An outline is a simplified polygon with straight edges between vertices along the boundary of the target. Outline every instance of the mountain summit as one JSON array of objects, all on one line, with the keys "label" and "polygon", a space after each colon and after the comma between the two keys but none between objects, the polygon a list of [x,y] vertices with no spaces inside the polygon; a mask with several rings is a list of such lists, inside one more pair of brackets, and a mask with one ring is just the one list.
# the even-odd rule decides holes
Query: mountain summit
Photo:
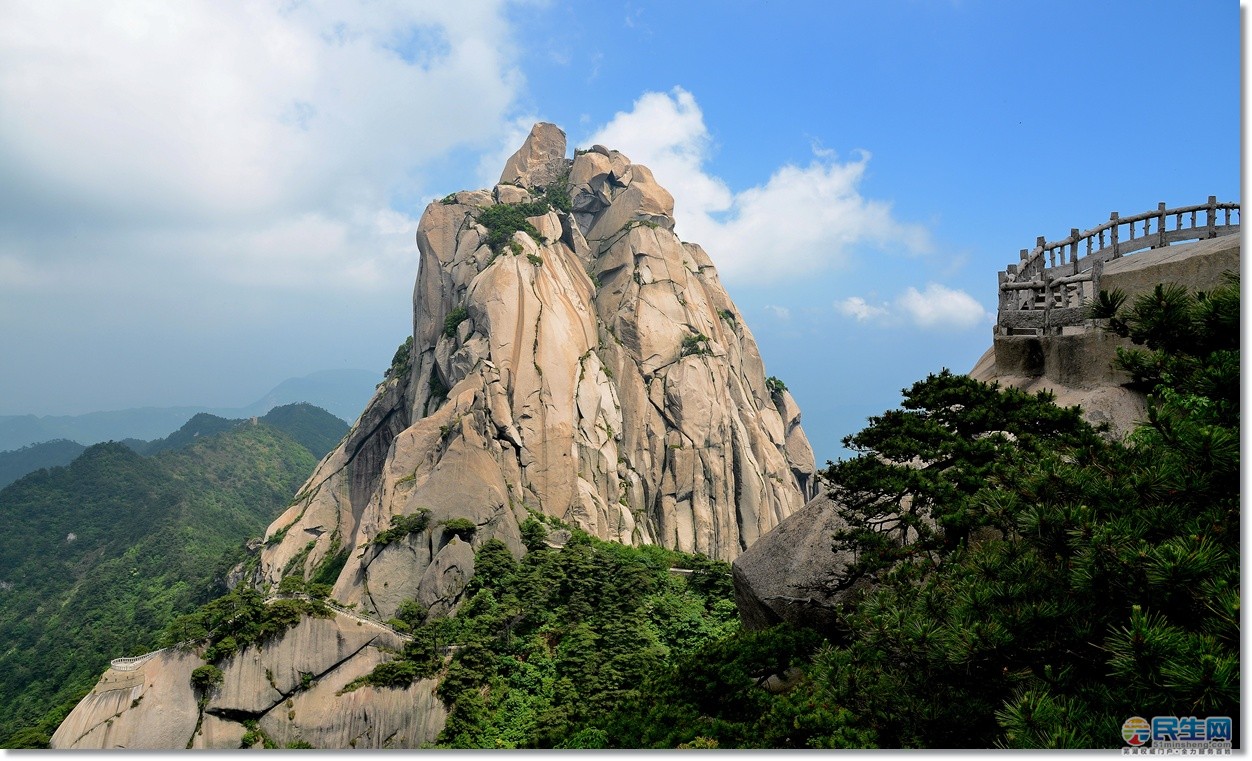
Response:
[{"label": "mountain summit", "polygon": [[[252,582],[273,589],[294,578],[332,583],[331,600],[355,612],[306,619],[278,641],[217,660],[225,679],[200,710],[187,674],[202,661],[184,651],[165,651],[109,682],[111,671],[59,728],[53,747],[168,744],[237,747],[247,719],[280,743],[295,737],[321,747],[411,747],[434,740],[447,714],[425,679],[404,690],[365,688],[338,695],[337,690],[388,658],[397,636],[353,620],[386,621],[413,601],[431,616],[455,612],[474,570],[476,548],[497,537],[517,556],[525,552],[521,527],[529,518],[560,521],[600,538],[633,544],[654,544],[730,561],[814,495],[815,462],[796,404],[780,382],[767,378],[755,341],[703,249],[674,235],[673,199],[645,167],[597,144],[567,160],[565,134],[553,124],[539,123],[508,163],[494,189],[458,192],[427,206],[416,233],[420,262],[415,290],[413,335],[397,353],[386,379],[342,443],[324,459],[286,512],[271,524]],[[162,711],[160,740],[141,735]],[[145,689],[163,693],[140,704]]]},{"label": "mountain summit", "polygon": [[[599,145],[566,160],[564,133],[553,124],[539,123],[509,162],[494,190],[456,193],[427,207],[416,233],[421,264],[414,292],[414,337],[343,445],[323,463],[295,504],[269,528],[261,579],[275,585],[312,540],[302,564],[310,573],[328,554],[372,540],[396,519],[426,508],[436,522],[468,518],[476,527],[471,546],[498,536],[520,553],[519,525],[532,512],[561,519],[598,537],[632,544],[651,543],[730,560],[811,497],[815,459],[799,423],[799,409],[785,389],[767,382],[755,342],[702,249],[674,235],[673,201],[647,168]],[[469,557],[471,548],[441,548],[437,529],[396,546],[352,554],[335,584],[335,598],[389,618],[400,600],[414,594],[440,551]]]}]

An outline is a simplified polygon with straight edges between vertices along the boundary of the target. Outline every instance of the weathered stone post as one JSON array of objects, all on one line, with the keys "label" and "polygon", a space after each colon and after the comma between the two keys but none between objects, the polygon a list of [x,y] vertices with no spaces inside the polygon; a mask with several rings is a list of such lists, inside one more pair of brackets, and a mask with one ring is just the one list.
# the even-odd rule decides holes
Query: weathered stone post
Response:
[{"label": "weathered stone post", "polygon": [[1041,279],[1043,283],[1044,305],[1043,309],[1044,313],[1040,335],[1051,335],[1051,329],[1052,294],[1051,289],[1052,271],[1046,270],[1041,273]]},{"label": "weathered stone post", "polygon": [[1113,249],[1112,259],[1120,258],[1121,253],[1118,247],[1119,231],[1119,215],[1117,211],[1110,212],[1111,234],[1111,245]]},{"label": "weathered stone post", "polygon": [[1208,197],[1207,210],[1208,219],[1207,224],[1207,233],[1206,237],[1210,239],[1216,237],[1216,225],[1217,219],[1216,196],[1212,195]]}]

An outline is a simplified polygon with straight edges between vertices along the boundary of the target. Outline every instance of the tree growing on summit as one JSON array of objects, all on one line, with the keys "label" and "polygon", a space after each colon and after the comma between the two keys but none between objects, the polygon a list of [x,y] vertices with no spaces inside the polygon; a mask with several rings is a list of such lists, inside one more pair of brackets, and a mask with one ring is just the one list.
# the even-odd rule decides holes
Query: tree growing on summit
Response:
[{"label": "tree growing on summit", "polygon": [[552,208],[547,198],[526,203],[498,204],[483,208],[478,215],[477,222],[487,229],[486,243],[494,252],[499,253],[516,232],[521,231],[538,241],[540,237],[538,230],[527,219],[545,214]]}]

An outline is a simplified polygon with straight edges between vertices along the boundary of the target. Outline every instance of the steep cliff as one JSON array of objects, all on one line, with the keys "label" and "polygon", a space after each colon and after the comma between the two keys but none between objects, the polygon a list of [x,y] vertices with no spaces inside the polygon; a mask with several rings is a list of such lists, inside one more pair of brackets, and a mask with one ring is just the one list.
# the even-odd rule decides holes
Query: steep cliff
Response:
[{"label": "steep cliff", "polygon": [[[598,145],[567,160],[565,134],[553,125],[540,123],[511,159],[494,189],[456,193],[426,207],[417,232],[419,263],[411,346],[401,348],[387,377],[342,444],[325,458],[286,512],[270,525],[254,582],[274,586],[291,575],[334,582],[331,597],[371,618],[387,620],[409,599],[437,616],[453,612],[474,569],[474,550],[493,537],[522,554],[520,526],[531,513],[555,517],[604,539],[636,544],[653,543],[729,561],[814,496],[815,462],[791,395],[768,386],[756,343],[703,249],[674,235],[673,200],[647,168]],[[361,746],[410,746],[433,740],[443,722],[442,707],[397,700],[393,708],[425,715],[421,728],[390,735],[377,731],[354,734]],[[336,725],[333,690],[318,704],[333,727],[304,727],[299,738],[329,748],[353,733]],[[58,747],[106,742],[140,748],[144,737],[83,733],[58,733]],[[65,722],[81,729],[103,721],[89,696]],[[231,689],[269,694],[267,681],[254,678]],[[227,722],[244,715],[209,704],[207,715]],[[180,680],[187,691],[187,674],[157,669],[152,681]],[[246,715],[263,717],[274,709],[256,704]],[[381,708],[378,723],[397,722]],[[148,710],[146,701],[121,712]]]}]

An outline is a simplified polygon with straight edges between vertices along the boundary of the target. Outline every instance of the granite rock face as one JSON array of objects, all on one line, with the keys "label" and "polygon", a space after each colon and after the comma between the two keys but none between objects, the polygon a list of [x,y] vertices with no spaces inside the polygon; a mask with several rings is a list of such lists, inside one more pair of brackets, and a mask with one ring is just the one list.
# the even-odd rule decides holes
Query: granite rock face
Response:
[{"label": "granite rock face", "polygon": [[[413,298],[413,347],[407,362],[397,362],[341,445],[326,456],[283,515],[269,527],[252,584],[275,586],[285,577],[340,567],[330,597],[371,619],[385,621],[410,599],[437,616],[454,614],[474,569],[474,551],[489,539],[500,539],[519,557],[524,551],[519,527],[532,513],[556,517],[602,539],[634,544],[652,543],[730,561],[815,496],[815,462],[794,400],[785,390],[771,389],[753,336],[723,287],[707,253],[674,235],[673,199],[646,167],[600,145],[567,160],[564,133],[551,124],[537,124],[492,189],[458,192],[427,206],[415,235],[420,258]],[[234,729],[217,723],[252,715],[275,741],[302,740],[320,747],[411,747],[435,738],[447,715],[426,682],[407,690],[334,692],[386,656],[373,639],[361,646],[351,626],[307,621],[266,652],[233,658],[196,743],[235,743]],[[293,677],[338,663],[308,690],[288,691]],[[304,652],[328,654],[324,663],[301,665]],[[171,670],[167,680],[188,682]]]},{"label": "granite rock face", "polygon": [[320,747],[363,748],[412,747],[435,740],[446,718],[446,710],[434,693],[436,681],[422,680],[405,689],[381,689],[365,686],[338,696],[337,692],[354,679],[365,674],[403,647],[403,639],[387,627],[342,612],[329,619],[306,619],[276,639],[261,646],[251,646],[218,664],[224,678],[204,695],[191,686],[191,671],[204,664],[197,649],[160,651],[134,671],[109,670],[88,696],[76,706],[52,737],[52,748],[207,749],[239,748],[246,732],[243,721],[255,721],[260,730],[280,747],[301,741]]},{"label": "granite rock face", "polygon": [[[452,611],[476,547],[495,536],[521,554],[519,525],[531,511],[557,517],[606,540],[660,544],[729,561],[813,496],[814,461],[795,402],[786,391],[770,393],[755,340],[721,285],[707,253],[673,235],[672,198],[645,167],[599,145],[566,160],[564,135],[553,125],[538,124],[501,177],[519,184],[456,194],[427,206],[416,234],[421,263],[414,291],[414,345],[408,373],[386,380],[341,447],[327,457],[292,506],[270,527],[261,560],[261,580],[275,585],[296,561],[307,574],[344,548],[353,548],[334,587],[334,598],[386,619],[405,598]],[[572,211],[547,208],[492,250],[484,212],[497,206],[533,202],[553,183],[567,187]],[[393,521],[423,510],[430,511],[428,526],[384,547],[368,543]],[[454,519],[467,519],[477,527],[456,559],[441,526]]]},{"label": "granite rock face", "polygon": [[1122,440],[1147,418],[1146,396],[1124,384],[1130,377],[1111,365],[1117,346],[1132,347],[1131,342],[1109,334],[1090,332],[1085,334],[1060,336],[997,336],[993,347],[984,353],[969,374],[973,379],[1019,389],[1030,394],[1047,391],[1053,394],[1055,404],[1064,407],[1080,406],[1085,419],[1093,425],[1108,425],[1110,438]]},{"label": "granite rock face", "polygon": [[80,701],[53,734],[50,745],[52,749],[74,748],[93,749],[116,748],[186,748],[197,726],[200,711],[189,683],[192,671],[204,663],[196,654],[173,651],[161,651],[138,668],[130,671],[108,670],[89,694]]},{"label": "granite rock face", "polygon": [[[502,185],[512,185],[522,188],[546,186],[557,181],[568,168],[566,157],[566,138],[564,132],[551,123],[541,122],[534,125],[522,147],[507,161],[498,183]],[[503,203],[517,201],[499,199]]]}]

